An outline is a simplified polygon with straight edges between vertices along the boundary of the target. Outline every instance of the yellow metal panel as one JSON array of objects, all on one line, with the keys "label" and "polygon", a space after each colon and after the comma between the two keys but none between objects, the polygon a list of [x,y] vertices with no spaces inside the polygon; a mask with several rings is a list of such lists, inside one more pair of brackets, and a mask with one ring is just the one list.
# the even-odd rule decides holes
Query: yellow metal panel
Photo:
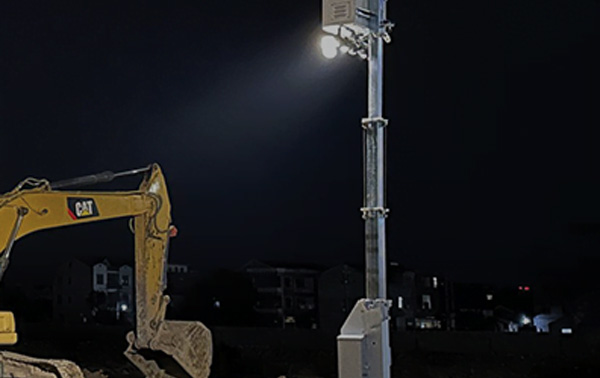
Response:
[{"label": "yellow metal panel", "polygon": [[[19,208],[23,208],[27,211],[16,239],[18,239],[28,234],[39,230],[130,216],[135,216],[150,210],[152,200],[140,192],[106,193],[82,192],[64,192],[41,190],[28,190],[5,202],[0,208],[0,251],[5,248],[14,224],[17,218],[17,212]],[[98,215],[78,218],[71,215],[68,205],[74,199],[92,199],[97,209]]]},{"label": "yellow metal panel", "polygon": [[17,335],[15,332],[15,323],[14,316],[12,312],[0,312],[0,345],[14,345],[17,341]]},{"label": "yellow metal panel", "polygon": [[17,334],[15,333],[0,333],[0,345],[13,345],[17,343],[18,339]]}]

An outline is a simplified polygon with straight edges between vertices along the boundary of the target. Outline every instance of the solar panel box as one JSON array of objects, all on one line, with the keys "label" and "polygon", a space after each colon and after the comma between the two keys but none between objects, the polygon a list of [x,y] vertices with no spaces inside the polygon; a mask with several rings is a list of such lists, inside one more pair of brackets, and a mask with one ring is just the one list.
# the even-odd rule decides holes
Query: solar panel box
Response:
[{"label": "solar panel box", "polygon": [[325,32],[332,34],[338,34],[342,26],[350,29],[359,34],[364,34],[370,31],[376,32],[379,27],[378,15],[380,6],[384,6],[386,0],[323,0],[323,23],[322,27]]}]

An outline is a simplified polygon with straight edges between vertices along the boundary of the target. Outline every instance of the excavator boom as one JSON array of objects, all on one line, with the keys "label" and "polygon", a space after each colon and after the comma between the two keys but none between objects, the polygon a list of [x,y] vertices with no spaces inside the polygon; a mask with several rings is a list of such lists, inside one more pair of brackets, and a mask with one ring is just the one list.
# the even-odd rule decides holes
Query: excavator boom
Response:
[{"label": "excavator boom", "polygon": [[[172,229],[170,204],[165,179],[159,166],[154,164],[146,168],[119,173],[106,172],[51,184],[46,180],[27,179],[12,191],[0,197],[0,279],[7,267],[13,245],[19,238],[39,230],[132,216],[134,221],[135,243],[135,273],[136,323],[135,330],[128,334],[129,346],[124,354],[148,377],[171,377],[159,361],[147,356],[154,354],[145,352],[161,352],[173,358],[188,376],[201,378],[208,377],[212,355],[212,344],[210,331],[200,322],[177,321],[164,320],[169,298],[163,294],[166,287],[166,271],[169,241]],[[79,191],[65,191],[56,189],[106,182],[120,176],[144,173],[144,178],[138,190],[123,192]],[[10,327],[5,330],[5,340],[16,341],[16,333],[13,338]],[[5,313],[4,317],[12,319],[12,313]]]}]

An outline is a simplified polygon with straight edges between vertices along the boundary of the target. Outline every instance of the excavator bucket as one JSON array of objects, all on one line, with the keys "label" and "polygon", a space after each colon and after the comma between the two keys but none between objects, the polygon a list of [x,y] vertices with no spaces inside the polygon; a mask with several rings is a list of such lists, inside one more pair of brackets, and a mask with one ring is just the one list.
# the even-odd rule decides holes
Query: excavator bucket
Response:
[{"label": "excavator bucket", "polygon": [[[210,373],[210,366],[212,359],[212,339],[210,331],[201,322],[164,320],[160,324],[154,337],[145,347],[140,345],[132,331],[127,336],[129,346],[125,353],[129,360],[133,363],[148,377],[153,378],[182,377],[186,375],[193,378],[207,378]],[[168,359],[158,358],[158,354],[166,355],[177,363],[169,363]]]},{"label": "excavator bucket", "polygon": [[11,352],[3,351],[0,354],[0,373],[2,377],[26,377],[49,378],[85,378],[84,374],[78,366],[71,361],[55,359],[47,359],[35,358]]}]

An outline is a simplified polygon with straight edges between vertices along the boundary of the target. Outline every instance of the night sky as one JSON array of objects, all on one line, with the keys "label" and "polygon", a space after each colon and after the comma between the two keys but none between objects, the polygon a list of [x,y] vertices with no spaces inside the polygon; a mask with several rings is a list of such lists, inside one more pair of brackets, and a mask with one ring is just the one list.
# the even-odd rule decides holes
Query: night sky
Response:
[{"label": "night sky", "polygon": [[[319,52],[321,1],[234,1],[171,2],[146,1],[50,2],[11,1],[0,4],[0,192],[6,192],[27,176],[61,179],[108,170],[118,171],[160,162],[170,185],[174,222],[181,231],[170,252],[174,262],[187,262],[200,269],[238,268],[251,259],[329,264],[362,262],[363,255],[361,118],[366,114],[366,63],[349,57],[326,61]],[[600,249],[599,105],[600,69],[600,4],[594,0],[510,0],[499,2],[471,1],[389,0],[389,17],[396,23],[392,44],[385,48],[385,116],[389,118],[388,165],[388,252],[390,259],[421,270],[444,273],[455,279],[503,282],[532,281],[545,269],[575,264],[579,257],[597,255]],[[38,272],[74,257],[133,257],[132,238],[124,220],[34,234],[16,244],[11,264],[16,272]],[[135,188],[129,180],[123,188]]]}]

